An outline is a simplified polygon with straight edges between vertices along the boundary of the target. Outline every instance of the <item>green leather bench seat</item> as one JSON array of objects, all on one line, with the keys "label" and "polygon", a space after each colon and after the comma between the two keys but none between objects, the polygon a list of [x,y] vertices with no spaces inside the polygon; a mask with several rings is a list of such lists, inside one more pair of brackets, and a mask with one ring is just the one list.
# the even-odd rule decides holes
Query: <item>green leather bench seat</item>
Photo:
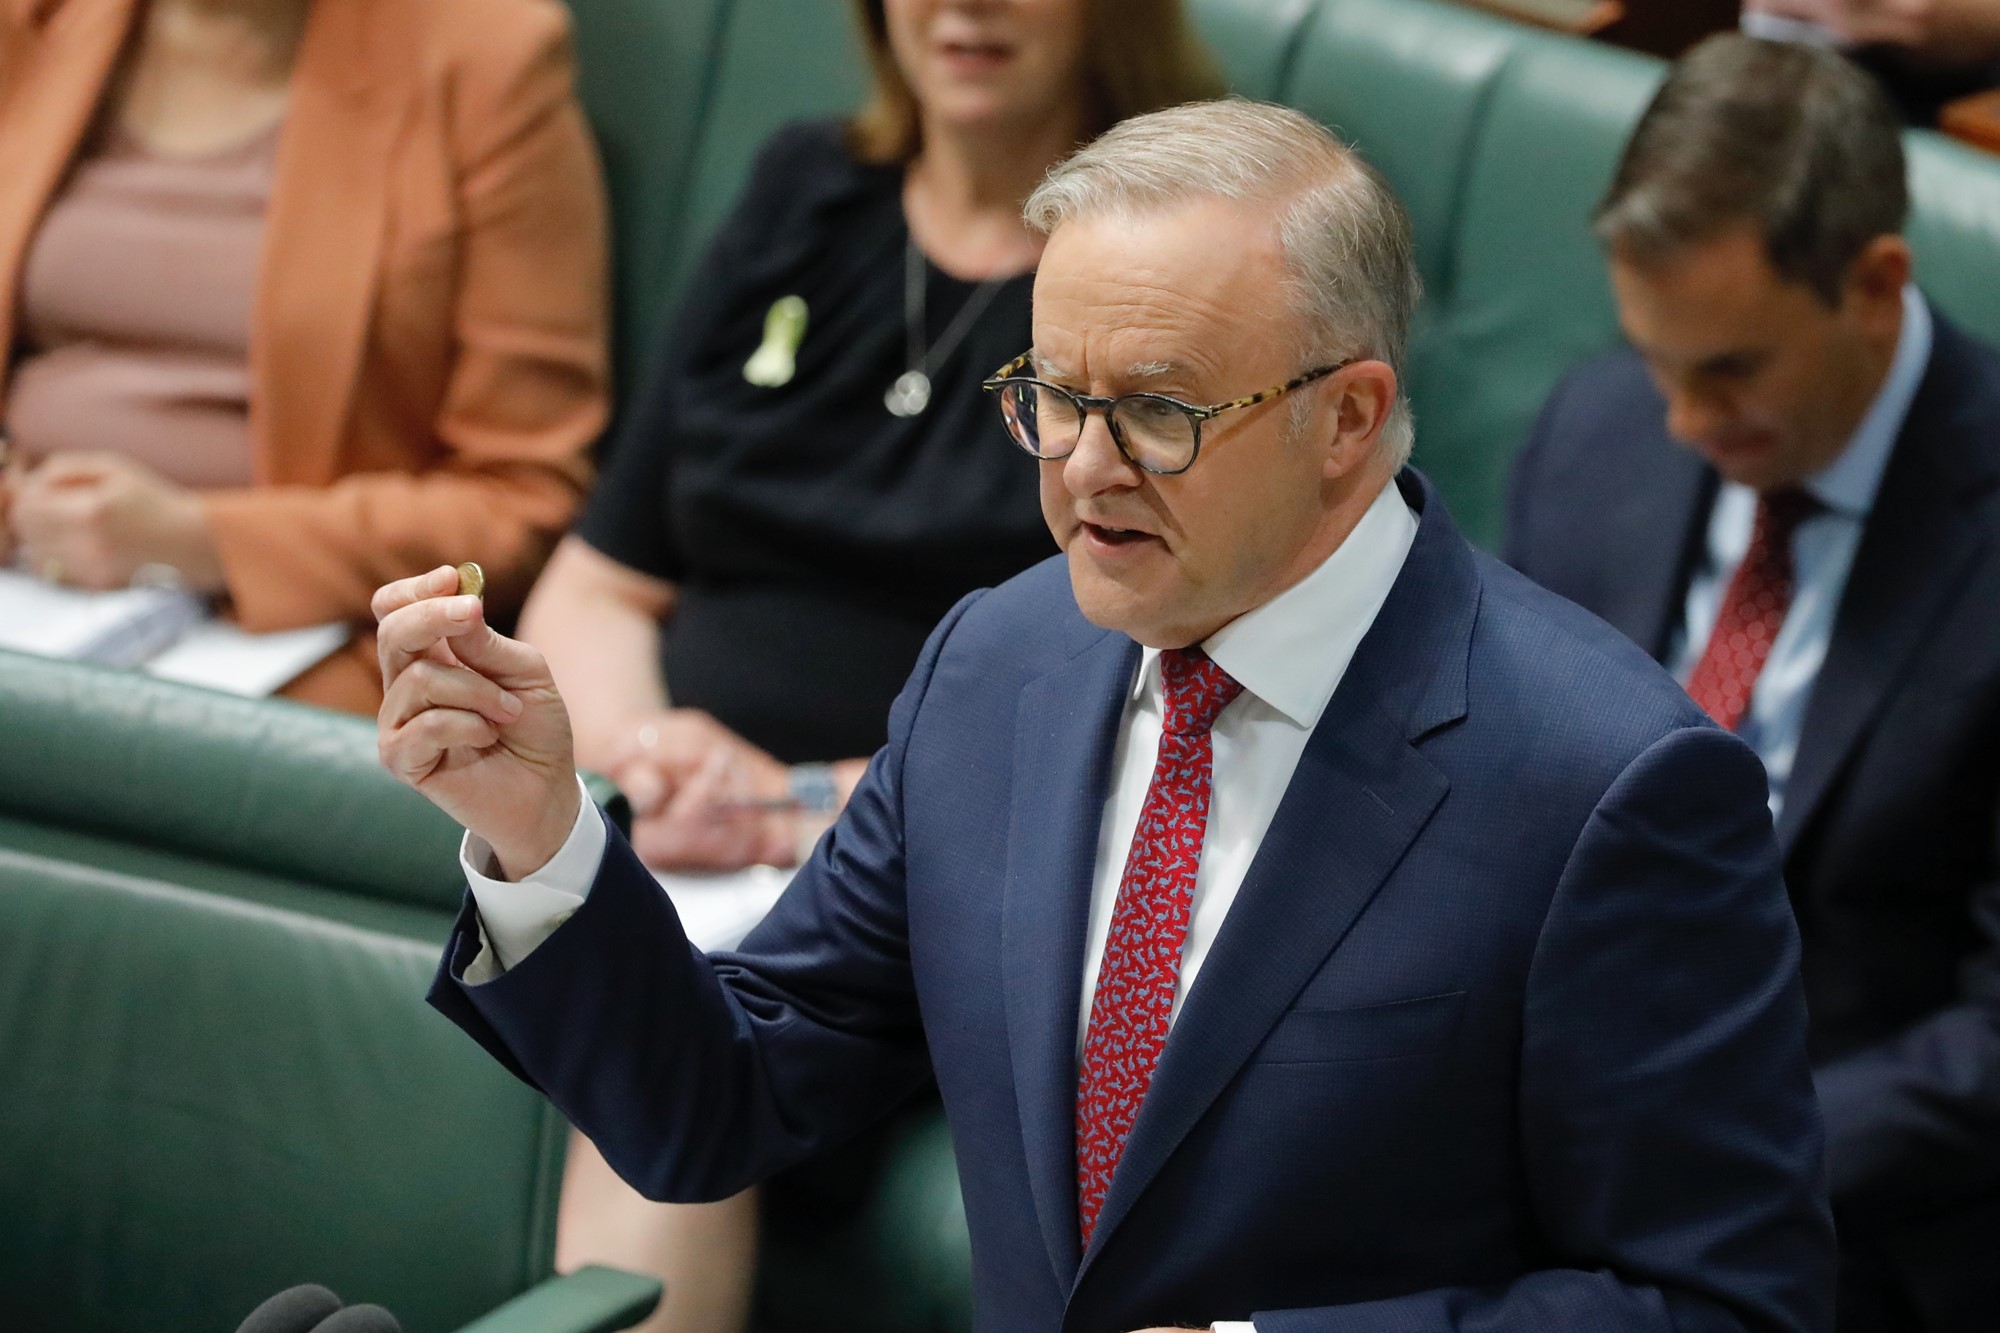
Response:
[{"label": "green leather bench seat", "polygon": [[[548,1275],[565,1127],[554,1111],[421,1002],[461,893],[454,824],[379,768],[371,723],[274,701],[247,701],[135,675],[0,653],[0,1066],[11,1073],[0,1085],[0,1330],[226,1330],[268,1294],[306,1280],[391,1307],[411,1331],[452,1329]],[[827,1305],[869,1316],[868,1333],[950,1333],[970,1319],[969,1253],[948,1137],[934,1109],[896,1124],[881,1169],[852,1190],[843,1215],[772,1232],[760,1301],[767,1329],[829,1329]],[[611,1270],[587,1270],[531,1291],[476,1326],[478,1333],[579,1333],[625,1326],[648,1301],[649,1283]],[[593,779],[594,794],[622,815],[615,792]]]},{"label": "green leather bench seat", "polygon": [[[0,824],[0,1164],[0,1323],[11,1329],[96,1333],[210,1333],[231,1327],[269,1294],[307,1280],[393,1309],[411,1333],[457,1329],[549,1277],[563,1126],[556,1113],[420,1004],[444,921],[438,914],[10,818]],[[566,1318],[542,1328],[622,1327],[624,1322]]]}]

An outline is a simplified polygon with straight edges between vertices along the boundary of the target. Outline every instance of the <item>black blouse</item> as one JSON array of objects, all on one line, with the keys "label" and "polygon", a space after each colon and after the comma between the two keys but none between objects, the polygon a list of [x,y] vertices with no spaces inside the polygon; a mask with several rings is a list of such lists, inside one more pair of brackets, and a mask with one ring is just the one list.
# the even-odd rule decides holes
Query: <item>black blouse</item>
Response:
[{"label": "black blouse", "polygon": [[[883,395],[908,365],[904,322],[907,230],[901,207],[902,169],[858,164],[834,123],[808,123],[781,130],[762,150],[747,188],[695,274],[655,383],[630,406],[614,434],[603,476],[576,530],[590,545],[619,563],[677,584],[680,597],[663,633],[663,667],[674,704],[700,708],[788,763],[869,754],[883,742],[887,711],[936,621],[967,591],[999,582],[1056,550],[1039,515],[1036,464],[1010,443],[982,380],[1030,345],[1030,274],[1007,280],[956,347],[931,372],[932,402],[914,419],[893,416]],[[807,321],[790,381],[771,388],[744,377],[775,301],[802,297]],[[925,345],[939,339],[977,289],[927,264]]]}]

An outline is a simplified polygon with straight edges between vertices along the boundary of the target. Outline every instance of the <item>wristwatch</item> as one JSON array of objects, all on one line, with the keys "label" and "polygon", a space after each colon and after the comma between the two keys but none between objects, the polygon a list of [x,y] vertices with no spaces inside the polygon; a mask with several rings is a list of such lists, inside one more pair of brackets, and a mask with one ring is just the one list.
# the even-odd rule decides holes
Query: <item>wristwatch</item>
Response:
[{"label": "wristwatch", "polygon": [[789,795],[797,810],[810,813],[833,814],[839,809],[840,799],[832,765],[827,763],[793,764],[789,769]]}]

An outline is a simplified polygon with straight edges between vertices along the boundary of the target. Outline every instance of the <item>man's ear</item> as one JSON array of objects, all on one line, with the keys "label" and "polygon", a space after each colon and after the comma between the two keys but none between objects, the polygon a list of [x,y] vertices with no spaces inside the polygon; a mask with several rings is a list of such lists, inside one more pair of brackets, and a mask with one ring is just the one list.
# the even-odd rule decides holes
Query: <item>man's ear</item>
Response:
[{"label": "man's ear", "polygon": [[1907,241],[1900,235],[1889,234],[1876,237],[1866,245],[1850,266],[1844,287],[1844,299],[1867,326],[1880,330],[1899,327],[1902,307],[1902,293],[1913,272],[1913,258]]},{"label": "man's ear", "polygon": [[1324,473],[1328,479],[1338,478],[1375,455],[1383,431],[1396,402],[1399,388],[1396,372],[1384,361],[1363,359],[1345,368],[1322,384],[1323,410],[1330,412],[1335,427],[1329,437]]}]

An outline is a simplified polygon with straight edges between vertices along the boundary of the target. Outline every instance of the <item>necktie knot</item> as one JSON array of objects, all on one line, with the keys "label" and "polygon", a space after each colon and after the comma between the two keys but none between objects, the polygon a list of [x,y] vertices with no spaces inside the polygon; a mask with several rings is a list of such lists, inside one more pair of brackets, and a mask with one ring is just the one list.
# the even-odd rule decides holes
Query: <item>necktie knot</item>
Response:
[{"label": "necktie knot", "polygon": [[1801,488],[1793,487],[1766,492],[1760,495],[1753,527],[1753,544],[1759,543],[1788,553],[1791,539],[1800,525],[1820,510],[1822,504],[1811,493]]},{"label": "necktie knot", "polygon": [[1242,692],[1243,687],[1199,648],[1164,650],[1161,657],[1165,701],[1164,730],[1175,735],[1204,734],[1210,730],[1222,710]]}]

